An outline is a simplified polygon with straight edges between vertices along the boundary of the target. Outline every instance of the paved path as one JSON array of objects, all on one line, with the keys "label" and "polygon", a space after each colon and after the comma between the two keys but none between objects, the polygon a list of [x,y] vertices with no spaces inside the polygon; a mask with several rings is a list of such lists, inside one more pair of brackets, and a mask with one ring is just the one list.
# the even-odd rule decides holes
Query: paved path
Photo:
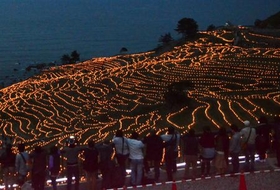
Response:
[{"label": "paved path", "polygon": [[[184,166],[178,166],[178,171],[174,175],[174,182],[166,181],[166,172],[162,168],[161,172],[160,179],[158,183],[142,185],[135,187],[129,186],[130,176],[128,175],[126,179],[126,188],[117,188],[120,189],[132,189],[157,190],[166,190],[164,189],[173,190],[175,186],[177,190],[183,190],[187,189],[202,190],[206,189],[209,190],[215,190],[219,189],[224,190],[235,190],[239,189],[240,182],[241,178],[240,175],[244,175],[245,183],[244,185],[247,187],[247,190],[280,189],[280,168],[275,167],[276,160],[274,155],[269,155],[265,162],[259,162],[257,159],[255,166],[255,171],[250,173],[250,172],[232,174],[218,175],[215,174],[215,168],[211,167],[211,173],[209,177],[202,178],[198,176],[194,179],[184,179]],[[244,167],[244,156],[240,160],[240,168]],[[86,190],[84,186],[85,185],[82,181],[80,185],[80,190]],[[60,185],[58,189],[61,190],[66,188],[65,185]],[[100,189],[101,179],[98,179],[98,189]],[[200,170],[200,166],[198,166],[198,174]],[[52,190],[49,187],[45,189]],[[229,171],[231,168],[230,164]]]}]

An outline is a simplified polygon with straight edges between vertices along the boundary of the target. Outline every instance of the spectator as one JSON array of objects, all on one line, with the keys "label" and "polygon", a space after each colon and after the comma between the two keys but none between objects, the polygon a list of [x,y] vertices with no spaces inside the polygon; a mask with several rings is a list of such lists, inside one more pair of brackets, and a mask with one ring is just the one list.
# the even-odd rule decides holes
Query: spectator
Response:
[{"label": "spectator", "polygon": [[266,153],[270,146],[270,140],[269,136],[270,136],[271,127],[268,123],[267,118],[263,116],[261,116],[258,121],[259,123],[256,127],[256,135],[257,133],[256,140],[256,148],[257,152],[259,155],[260,162],[265,162],[266,154]]},{"label": "spectator", "polygon": [[215,147],[216,153],[214,161],[214,164],[217,170],[217,173],[220,174],[224,174],[228,166],[228,160],[229,142],[229,137],[225,128],[223,127],[221,127],[218,133],[216,137],[215,135]]},{"label": "spectator", "polygon": [[25,150],[25,144],[21,143],[19,144],[18,145],[18,149],[19,153],[16,155],[15,168],[16,171],[18,176],[18,185],[21,186],[25,183],[26,179],[28,173],[30,168],[29,167],[30,159],[29,155]]},{"label": "spectator", "polygon": [[145,138],[144,138],[143,142],[146,146],[145,165],[145,170],[148,174],[149,170],[150,172],[149,161],[154,168],[154,180],[157,182],[159,180],[160,172],[159,167],[160,169],[160,163],[162,159],[163,151],[163,141],[160,136],[157,135],[155,130],[151,130],[150,135]]},{"label": "spectator", "polygon": [[274,120],[273,128],[274,134],[274,144],[275,150],[277,161],[276,166],[279,167],[280,167],[280,117],[275,117]]},{"label": "spectator", "polygon": [[100,160],[99,164],[99,168],[101,172],[102,176],[102,187],[103,189],[107,189],[112,187],[113,181],[112,182],[113,176],[114,162],[112,161],[113,151],[113,144],[111,144],[109,140],[105,140],[103,143],[97,146],[97,149],[99,153]]},{"label": "spectator", "polygon": [[173,181],[173,177],[172,173],[177,171],[176,158],[177,160],[178,154],[178,147],[180,139],[180,135],[176,132],[174,127],[170,126],[169,128],[168,126],[168,134],[164,135],[161,135],[162,140],[163,138],[165,150],[164,158],[166,166],[167,178],[168,181]]},{"label": "spectator", "polygon": [[231,139],[230,142],[229,152],[231,156],[232,169],[232,173],[238,173],[239,171],[239,156],[241,149],[241,138],[238,127],[237,126],[233,124],[232,126],[231,124],[231,130],[233,134]]},{"label": "spectator", "polygon": [[86,173],[87,187],[88,190],[96,190],[96,179],[98,168],[98,151],[95,147],[95,145],[94,141],[90,140],[88,143],[88,147],[84,150],[84,156],[83,169],[84,169]]},{"label": "spectator", "polygon": [[144,143],[143,145],[142,141],[138,140],[139,135],[135,132],[132,132],[131,139],[128,139],[128,142],[130,153],[129,153],[131,173],[131,185],[135,186],[136,185],[140,185],[142,181],[143,169],[143,161],[144,157],[143,153]]},{"label": "spectator", "polygon": [[190,166],[192,166],[192,169],[191,178],[196,178],[197,172],[197,163],[199,151],[199,143],[198,139],[195,135],[195,133],[194,129],[190,129],[186,135],[182,137],[183,145],[183,152],[185,163],[185,172],[184,176],[185,178],[189,178],[190,174],[189,169],[190,171]]},{"label": "spectator", "polygon": [[50,173],[50,177],[53,189],[53,190],[57,190],[57,184],[56,180],[58,176],[60,169],[60,154],[58,148],[56,146],[52,146],[50,149],[49,162],[48,168]]},{"label": "spectator", "polygon": [[10,189],[13,189],[12,185],[14,181],[15,165],[16,155],[12,150],[12,146],[11,144],[7,144],[5,150],[5,152],[3,152],[0,158],[0,163],[1,161],[4,177],[3,175],[4,179],[5,188],[6,190]]},{"label": "spectator", "polygon": [[[209,126],[205,126],[203,129],[203,133],[199,141],[199,143],[201,147],[201,173],[202,177],[207,176],[209,176],[210,172],[210,162],[214,159],[215,155],[215,140],[214,135],[211,131],[210,127]],[[205,166],[206,168],[206,173],[205,170]]]},{"label": "spectator", "polygon": [[79,190],[79,182],[80,178],[79,173],[78,156],[80,153],[84,148],[84,147],[78,145],[77,141],[76,141],[75,137],[71,136],[69,136],[71,137],[67,140],[66,145],[61,151],[62,155],[63,153],[67,161],[66,171],[67,181],[67,190],[71,190],[72,178],[74,175],[75,179],[75,190]]},{"label": "spectator", "polygon": [[32,186],[34,189],[35,190],[44,190],[45,185],[46,173],[46,167],[47,163],[46,154],[44,150],[43,150],[41,146],[36,146],[34,150],[30,155],[32,165],[31,176]]},{"label": "spectator", "polygon": [[115,137],[113,139],[113,143],[115,147],[116,156],[117,162],[122,171],[123,178],[125,179],[126,173],[126,163],[129,156],[129,151],[128,147],[127,138],[124,137],[123,134],[122,130],[117,130]]},{"label": "spectator", "polygon": [[243,122],[245,127],[240,131],[240,133],[242,141],[242,147],[245,154],[245,168],[243,168],[247,171],[254,171],[255,153],[255,147],[256,131],[250,123],[251,122],[247,120]]}]

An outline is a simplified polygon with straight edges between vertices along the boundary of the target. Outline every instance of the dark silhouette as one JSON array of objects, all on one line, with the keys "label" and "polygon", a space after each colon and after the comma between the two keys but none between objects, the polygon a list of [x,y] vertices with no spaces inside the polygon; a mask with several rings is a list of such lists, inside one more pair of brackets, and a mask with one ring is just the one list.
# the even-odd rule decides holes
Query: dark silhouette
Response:
[{"label": "dark silhouette", "polygon": [[276,117],[275,116],[273,125],[274,137],[274,144],[276,155],[277,161],[276,166],[279,167],[280,167],[280,117]]},{"label": "dark silhouette", "polygon": [[67,190],[71,190],[72,178],[74,175],[75,179],[75,190],[79,190],[79,183],[80,177],[78,161],[78,156],[80,153],[84,148],[84,147],[79,146],[75,138],[71,136],[68,140],[66,146],[62,149],[61,153],[63,153],[67,161],[66,171],[67,181]]},{"label": "dark silhouette", "polygon": [[96,188],[96,179],[98,168],[98,155],[99,155],[98,151],[95,147],[95,145],[94,141],[90,140],[88,143],[88,147],[84,150],[84,156],[83,169],[84,169],[86,173],[87,187],[88,190],[95,190]]},{"label": "dark silhouette", "polygon": [[174,40],[170,33],[165,33],[167,34],[161,35],[161,38],[160,36],[159,41],[161,44],[161,45],[165,46],[163,45],[167,45],[171,42],[174,41]]},{"label": "dark silhouette", "polygon": [[35,190],[44,190],[46,175],[46,166],[47,164],[46,153],[42,148],[41,146],[37,146],[34,148],[34,152],[32,152],[30,156],[32,164],[31,177],[32,177],[31,182],[32,180],[32,186],[34,189]]},{"label": "dark silhouette", "polygon": [[[15,165],[16,155],[12,150],[12,146],[11,144],[7,144],[5,150],[5,152],[3,152],[0,158],[1,168],[3,169],[4,179],[5,189],[13,189],[11,185],[12,185],[14,177],[15,171]],[[9,186],[10,184],[10,188]]]},{"label": "dark silhouette", "polygon": [[207,31],[212,31],[216,29],[215,25],[212,24],[207,27]]},{"label": "dark silhouette", "polygon": [[180,34],[182,34],[184,38],[190,37],[191,38],[192,38],[197,34],[198,28],[197,22],[194,19],[190,18],[182,18],[182,19],[178,21],[177,28],[174,30],[176,31]]},{"label": "dark silhouette", "polygon": [[157,135],[155,130],[151,130],[151,131],[150,135],[144,138],[143,141],[143,142],[146,146],[146,154],[144,160],[144,165],[146,173],[148,173],[150,170],[150,166],[154,167],[154,172],[155,172],[154,176],[154,180],[157,181],[159,180],[160,173],[159,166],[160,168],[160,163],[162,159],[163,151],[163,141],[159,135]]},{"label": "dark silhouette", "polygon": [[228,161],[229,143],[229,137],[225,128],[223,127],[222,126],[219,130],[218,134],[215,137],[215,147],[216,153],[214,161],[214,164],[217,170],[218,175],[219,174],[223,174],[225,173],[228,166]]},{"label": "dark silhouette", "polygon": [[105,140],[103,143],[97,146],[97,149],[99,153],[100,158],[99,167],[100,170],[102,175],[102,188],[103,188],[107,189],[112,187],[112,180],[113,170],[115,165],[111,158],[112,158],[113,150],[113,145],[108,141],[110,140]]},{"label": "dark silhouette", "polygon": [[165,102],[166,100],[166,105],[171,109],[175,108],[179,108],[183,107],[187,105],[189,106],[190,104],[190,99],[187,95],[189,89],[192,89],[193,85],[190,81],[178,81],[180,82],[175,82],[171,84],[168,87],[168,91],[164,94]]},{"label": "dark silhouette", "polygon": [[[185,172],[184,177],[187,178],[195,178],[197,174],[197,163],[199,151],[199,143],[198,139],[195,135],[195,133],[194,129],[190,129],[187,134],[182,137],[183,150],[183,154],[186,165],[185,166]],[[190,171],[190,166],[192,167],[192,171],[190,175],[189,169]]]},{"label": "dark silhouette", "polygon": [[259,119],[259,123],[256,127],[256,135],[257,133],[256,142],[256,148],[258,155],[259,153],[260,162],[265,161],[266,155],[267,150],[270,148],[270,135],[271,127],[269,123],[268,125],[268,121],[266,117],[262,116]]},{"label": "dark silhouette", "polygon": [[80,61],[80,55],[75,49],[72,53],[71,51],[71,55],[67,54],[64,54],[61,58],[61,63],[64,64],[68,64],[75,63],[79,61]]},{"label": "dark silhouette", "polygon": [[121,54],[128,52],[128,49],[126,47],[122,47],[120,51],[120,55]]},{"label": "dark silhouette", "polygon": [[[203,129],[203,133],[201,137],[199,142],[201,146],[202,150],[201,151],[201,173],[202,177],[207,176],[209,176],[210,172],[210,162],[214,159],[215,153],[215,140],[214,135],[211,131],[210,127],[209,126],[205,126]],[[206,173],[205,170],[205,166],[206,168]]]},{"label": "dark silhouette", "polygon": [[168,181],[172,181],[173,179],[173,175],[172,173],[177,171],[176,161],[178,156],[178,143],[180,139],[180,135],[176,132],[174,127],[170,126],[169,128],[168,126],[168,134],[164,135],[161,135],[162,140],[163,138],[165,151],[164,158],[166,166],[167,179]]},{"label": "dark silhouette", "polygon": [[53,189],[53,190],[57,190],[57,184],[56,180],[58,176],[60,169],[60,154],[57,147],[56,146],[52,146],[50,149],[50,153],[49,158],[48,168],[50,172],[50,177]]}]

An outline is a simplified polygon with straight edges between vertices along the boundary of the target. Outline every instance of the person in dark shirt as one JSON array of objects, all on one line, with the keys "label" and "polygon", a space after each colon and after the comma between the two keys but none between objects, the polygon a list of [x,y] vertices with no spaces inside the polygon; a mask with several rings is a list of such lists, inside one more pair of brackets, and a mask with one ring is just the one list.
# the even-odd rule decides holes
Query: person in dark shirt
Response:
[{"label": "person in dark shirt", "polygon": [[32,188],[33,186],[34,190],[44,190],[45,185],[46,173],[46,166],[47,164],[46,153],[42,148],[41,146],[36,146],[34,152],[31,153],[30,156],[32,164],[32,168],[31,172],[32,180],[31,178],[32,184]]},{"label": "person in dark shirt", "polygon": [[[202,177],[207,176],[209,176],[210,172],[210,163],[212,159],[213,161],[215,154],[215,140],[214,135],[211,131],[210,127],[209,126],[205,126],[203,129],[203,133],[199,141],[199,143],[201,147],[201,173]],[[206,173],[205,170],[205,166],[206,168]]]},{"label": "person in dark shirt", "polygon": [[268,121],[266,117],[262,116],[259,119],[259,123],[256,127],[256,135],[257,133],[256,142],[256,149],[259,155],[260,162],[265,162],[266,154],[266,153],[270,146],[270,137],[269,139],[271,128],[270,124],[268,124]]},{"label": "person in dark shirt", "polygon": [[277,161],[276,166],[279,167],[280,167],[280,117],[275,117],[274,119],[273,128],[274,136],[273,134],[274,140],[274,147],[276,155]]},{"label": "person in dark shirt", "polygon": [[96,190],[96,179],[98,168],[98,155],[99,155],[98,151],[95,147],[95,142],[92,140],[91,139],[88,143],[88,147],[85,149],[83,154],[84,156],[83,169],[84,169],[86,173],[86,177],[88,188],[88,190]]},{"label": "person in dark shirt", "polygon": [[163,142],[162,138],[158,135],[157,135],[155,130],[152,130],[149,136],[148,136],[143,139],[143,143],[146,144],[146,152],[144,164],[145,168],[145,171],[149,172],[150,170],[149,165],[149,161],[154,167],[154,177],[155,181],[157,181],[159,180],[160,172],[159,167],[160,169],[160,163],[162,159],[163,151]]},{"label": "person in dark shirt", "polygon": [[214,164],[216,168],[217,172],[217,174],[223,174],[225,173],[228,166],[228,161],[229,143],[229,137],[225,128],[223,127],[222,126],[219,130],[218,134],[215,137],[215,145],[216,155],[214,160]]},{"label": "person in dark shirt", "polygon": [[56,146],[52,146],[50,149],[49,162],[48,168],[50,173],[50,177],[52,184],[53,190],[57,190],[57,184],[56,180],[58,175],[60,171],[60,154],[58,148]]},{"label": "person in dark shirt", "polygon": [[70,136],[65,147],[61,150],[61,153],[66,157],[67,163],[66,171],[67,179],[67,190],[71,190],[72,178],[74,175],[75,179],[75,190],[79,190],[79,183],[80,178],[79,167],[78,157],[81,152],[82,151],[83,151],[85,147],[84,146],[80,146],[75,138],[76,137]]},{"label": "person in dark shirt", "polygon": [[113,150],[113,145],[109,140],[105,140],[103,143],[97,146],[96,147],[99,153],[100,162],[99,163],[99,168],[101,172],[102,176],[102,188],[106,189],[111,188],[112,184],[112,179],[114,164],[112,160]]},{"label": "person in dark shirt", "polygon": [[197,163],[199,151],[199,144],[198,139],[195,135],[195,133],[194,129],[190,129],[187,134],[182,137],[183,150],[183,154],[185,162],[185,172],[184,176],[185,178],[189,178],[190,174],[189,169],[190,171],[190,166],[192,166],[192,169],[191,178],[195,178],[197,174]]},{"label": "person in dark shirt", "polygon": [[4,179],[5,189],[13,189],[12,184],[14,178],[15,170],[15,165],[16,155],[12,150],[12,146],[11,144],[7,144],[5,150],[2,154],[0,158],[0,162],[1,162],[4,175]]}]

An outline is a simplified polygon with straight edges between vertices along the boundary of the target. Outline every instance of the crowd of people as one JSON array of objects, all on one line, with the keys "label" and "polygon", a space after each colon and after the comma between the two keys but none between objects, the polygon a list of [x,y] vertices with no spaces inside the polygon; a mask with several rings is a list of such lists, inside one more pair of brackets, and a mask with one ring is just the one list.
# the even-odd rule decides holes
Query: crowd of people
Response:
[{"label": "crowd of people", "polygon": [[[58,189],[56,180],[61,170],[61,157],[65,158],[67,185],[67,190],[71,189],[73,178],[75,178],[74,189],[78,190],[80,182],[80,172],[81,165],[85,174],[88,190],[93,190],[97,189],[97,184],[98,172],[100,172],[102,177],[101,189],[105,189],[119,187],[123,187],[126,183],[127,168],[131,169],[130,178],[130,185],[134,186],[146,183],[151,183],[158,182],[161,174],[160,168],[166,169],[166,180],[170,181],[174,180],[173,175],[177,170],[177,160],[179,156],[184,157],[185,167],[184,177],[187,179],[208,176],[212,173],[220,174],[224,174],[228,172],[236,173],[241,170],[248,171],[254,171],[255,161],[255,152],[259,155],[260,162],[265,162],[267,151],[274,148],[277,160],[276,166],[280,167],[280,121],[279,117],[275,118],[275,122],[271,125],[265,117],[260,117],[258,125],[254,125],[248,120],[244,121],[244,126],[240,127],[233,124],[230,127],[230,131],[223,127],[216,132],[211,131],[211,126],[204,126],[202,135],[197,135],[195,129],[189,129],[186,134],[181,134],[172,126],[168,127],[167,133],[159,135],[155,130],[151,130],[148,136],[140,138],[138,132],[132,132],[129,137],[125,136],[122,130],[117,130],[113,138],[97,144],[93,141],[89,140],[86,146],[79,145],[74,137],[70,137],[63,148],[52,146],[48,151],[37,145],[32,152],[28,153],[25,149],[25,144],[18,144],[17,151],[13,150],[11,144],[7,144],[4,151],[0,156],[0,160],[4,175],[5,189],[12,189],[11,184],[15,177],[19,186],[21,186],[26,182],[28,173],[30,174],[32,187],[36,190],[43,190],[45,187],[47,172],[54,190]],[[242,152],[245,156],[245,163],[244,167],[240,168],[239,163],[239,156]],[[197,167],[198,160],[201,162],[201,169],[199,174]],[[231,157],[230,161],[232,166],[229,166],[229,157]],[[215,171],[211,171],[212,166],[214,166]],[[83,162],[78,161],[82,157]],[[151,175],[153,169],[153,177]]]}]

